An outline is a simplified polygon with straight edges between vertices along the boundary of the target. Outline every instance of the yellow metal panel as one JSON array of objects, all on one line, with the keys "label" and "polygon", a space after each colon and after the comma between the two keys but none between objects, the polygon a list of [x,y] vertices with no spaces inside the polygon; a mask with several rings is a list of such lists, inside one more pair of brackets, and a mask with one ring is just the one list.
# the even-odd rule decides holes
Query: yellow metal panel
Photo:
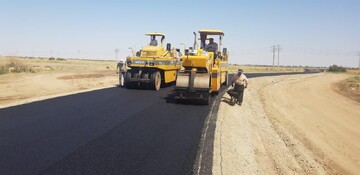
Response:
[{"label": "yellow metal panel", "polygon": [[175,70],[171,70],[173,71],[164,71],[164,74],[165,78],[164,76],[165,83],[167,83],[175,81],[176,77],[176,75],[177,71]]},{"label": "yellow metal panel", "polygon": [[165,36],[165,34],[158,32],[148,32],[150,33],[146,33],[145,35],[150,36]]},{"label": "yellow metal panel", "polygon": [[211,86],[213,92],[217,92],[219,90],[220,86],[220,77],[218,78],[212,78],[212,86],[211,84],[212,88]]},{"label": "yellow metal panel", "polygon": [[217,68],[213,68],[212,71],[212,86],[211,84],[212,88],[211,86],[213,92],[217,92],[220,88],[221,84],[220,83],[221,76],[219,70]]},{"label": "yellow metal panel", "polygon": [[216,30],[202,29],[204,30],[199,30],[199,33],[203,34],[212,35],[224,35],[224,32],[220,30]]},{"label": "yellow metal panel", "polygon": [[180,70],[180,64],[176,66],[174,65],[167,65],[153,66],[156,68],[163,70]]},{"label": "yellow metal panel", "polygon": [[[132,64],[128,65],[128,67],[149,68],[155,68],[163,70],[179,70],[181,67],[181,62],[179,61],[174,57],[152,58],[154,57],[133,57],[129,58],[131,60]],[[154,63],[155,64],[150,64],[150,63]]]},{"label": "yellow metal panel", "polygon": [[142,50],[143,51],[164,51],[164,48],[161,46],[144,46]]},{"label": "yellow metal panel", "polygon": [[209,61],[206,57],[202,56],[183,56],[182,59],[182,65],[185,67],[204,67],[204,68],[208,67],[208,61]]}]

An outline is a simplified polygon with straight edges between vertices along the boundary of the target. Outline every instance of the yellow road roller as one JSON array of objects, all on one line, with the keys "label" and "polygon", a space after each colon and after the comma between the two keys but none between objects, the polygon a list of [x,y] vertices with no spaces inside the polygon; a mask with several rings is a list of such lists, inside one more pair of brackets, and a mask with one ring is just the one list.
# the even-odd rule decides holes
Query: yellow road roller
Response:
[{"label": "yellow road roller", "polygon": [[[227,69],[228,65],[228,52],[226,48],[222,48],[222,40],[224,36],[224,32],[220,30],[199,30],[200,38],[200,47],[198,46],[197,41],[198,39],[194,31],[194,46],[189,48],[185,50],[185,53],[182,57],[182,65],[185,69],[180,70],[177,77],[176,81],[175,90],[175,98],[177,101],[187,99],[193,99],[202,101],[206,104],[210,104],[210,98],[211,94],[217,94],[222,86],[227,84],[228,80],[228,73]],[[212,37],[218,37],[218,45]]]},{"label": "yellow road roller", "polygon": [[[150,37],[150,43],[139,51],[134,55],[132,57],[128,57],[126,61],[127,65],[130,69],[125,73],[124,78],[124,86],[128,88],[148,88],[156,90],[159,90],[162,85],[170,83],[175,82],[178,71],[181,67],[181,63],[180,58],[181,57],[180,50],[172,48],[170,43],[166,44],[166,49],[164,49],[163,44],[165,38],[165,34],[156,32],[151,33],[144,34]],[[160,44],[158,46],[158,39],[160,40]]]}]

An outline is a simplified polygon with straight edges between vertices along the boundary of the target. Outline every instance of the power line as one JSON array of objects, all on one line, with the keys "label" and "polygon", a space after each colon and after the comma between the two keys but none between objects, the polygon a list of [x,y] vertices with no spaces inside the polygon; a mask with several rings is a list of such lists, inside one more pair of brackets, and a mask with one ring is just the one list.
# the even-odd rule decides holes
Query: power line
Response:
[{"label": "power line", "polygon": [[331,50],[318,49],[312,48],[305,48],[295,47],[287,46],[287,53],[302,54],[312,55],[329,56],[350,56],[354,54],[354,52],[353,51],[349,51]]}]

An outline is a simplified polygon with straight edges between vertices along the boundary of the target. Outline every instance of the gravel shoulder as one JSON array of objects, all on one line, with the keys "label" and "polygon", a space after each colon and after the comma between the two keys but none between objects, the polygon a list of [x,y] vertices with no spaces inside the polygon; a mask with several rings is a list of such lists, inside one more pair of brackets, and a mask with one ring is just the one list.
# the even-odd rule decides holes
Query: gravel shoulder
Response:
[{"label": "gravel shoulder", "polygon": [[220,105],[218,119],[216,126],[213,163],[213,174],[358,174],[360,167],[359,159],[360,155],[360,129],[358,125],[360,121],[360,104],[337,93],[332,90],[333,83],[343,80],[348,75],[330,74],[314,74],[310,75],[298,75],[254,78],[250,80],[249,88],[246,89],[243,106],[229,106],[228,102],[229,96],[225,94]]}]

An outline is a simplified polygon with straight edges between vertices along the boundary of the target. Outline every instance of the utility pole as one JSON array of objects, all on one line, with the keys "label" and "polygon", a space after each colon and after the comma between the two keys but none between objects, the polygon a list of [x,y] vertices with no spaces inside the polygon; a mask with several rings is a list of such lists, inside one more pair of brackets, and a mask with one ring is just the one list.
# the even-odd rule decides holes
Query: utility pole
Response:
[{"label": "utility pole", "polygon": [[278,48],[278,62],[277,69],[279,72],[279,64],[280,60],[279,62],[280,56],[280,46],[278,45],[277,44]]},{"label": "utility pole", "polygon": [[274,45],[273,44],[272,53],[273,51],[273,56],[272,69],[274,69],[275,59],[276,46]]},{"label": "utility pole", "polygon": [[117,61],[118,59],[118,55],[119,49],[115,49],[116,59]]},{"label": "utility pole", "polygon": [[359,56],[359,65],[358,69],[360,70],[360,51],[358,52]]}]

